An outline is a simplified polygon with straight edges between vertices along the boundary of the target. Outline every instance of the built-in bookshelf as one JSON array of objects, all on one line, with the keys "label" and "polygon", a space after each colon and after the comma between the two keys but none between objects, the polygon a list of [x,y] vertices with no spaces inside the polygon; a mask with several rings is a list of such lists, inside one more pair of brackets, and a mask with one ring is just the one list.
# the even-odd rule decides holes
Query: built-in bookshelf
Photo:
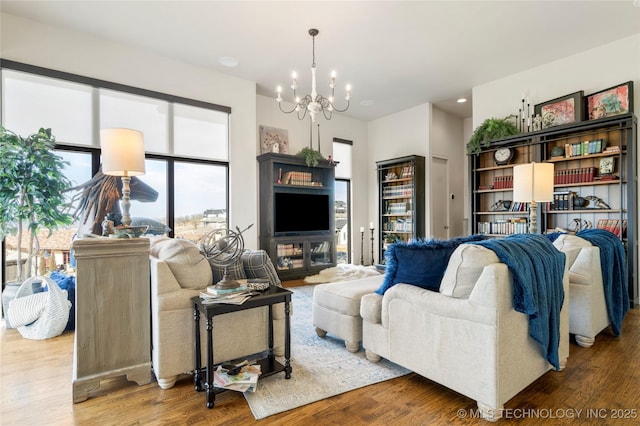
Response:
[{"label": "built-in bookshelf", "polygon": [[378,236],[379,245],[378,256],[378,263],[384,263],[384,253],[389,244],[398,241],[409,241],[417,238],[424,237],[425,222],[424,213],[425,209],[424,205],[425,157],[414,155],[376,162],[379,187],[379,203]]},{"label": "built-in bookshelf", "polygon": [[[470,177],[472,218],[471,232],[484,234],[490,237],[500,238],[513,233],[528,232],[529,203],[512,203],[513,194],[512,181],[514,165],[535,162],[554,163],[554,196],[551,202],[538,204],[538,232],[547,233],[563,230],[573,232],[588,228],[599,228],[608,230],[621,239],[626,248],[630,289],[636,288],[636,276],[634,261],[636,256],[637,226],[637,164],[636,160],[637,132],[637,119],[632,113],[557,126],[538,131],[521,134],[494,141],[478,154],[470,156]],[[493,154],[500,148],[508,148],[514,151],[510,164],[497,165]],[[637,295],[630,294],[633,300]]]},{"label": "built-in bookshelf", "polygon": [[260,226],[259,231],[260,247],[268,253],[280,278],[284,280],[300,278],[317,273],[324,268],[335,266],[336,262],[334,192],[334,175],[335,165],[322,159],[316,167],[308,167],[302,157],[276,153],[266,153],[258,157],[260,188]]}]

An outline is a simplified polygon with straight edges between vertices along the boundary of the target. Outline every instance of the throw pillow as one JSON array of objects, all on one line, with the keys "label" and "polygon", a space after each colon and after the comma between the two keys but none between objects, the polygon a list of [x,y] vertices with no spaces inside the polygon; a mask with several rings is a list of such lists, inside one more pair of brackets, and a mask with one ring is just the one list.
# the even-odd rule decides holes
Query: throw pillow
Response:
[{"label": "throw pillow", "polygon": [[496,254],[491,250],[485,247],[472,244],[463,244],[458,246],[451,256],[440,286],[440,293],[447,296],[457,298],[468,298],[472,291],[485,266],[494,263],[499,263],[500,261]]},{"label": "throw pillow", "polygon": [[268,279],[271,285],[280,286],[281,282],[278,276],[274,266],[266,252],[263,250],[245,250],[242,256],[242,261],[247,278],[263,278]]},{"label": "throw pillow", "polygon": [[451,255],[458,246],[466,242],[484,240],[484,235],[473,235],[465,237],[461,237],[448,240],[419,240],[411,242],[394,243],[385,251],[385,258],[387,266],[385,278],[382,286],[375,292],[382,295],[390,288],[397,283],[410,284],[434,291],[438,291],[443,276]]},{"label": "throw pillow", "polygon": [[[242,259],[242,257],[237,258],[233,264],[227,266],[227,271],[228,279],[237,280],[246,279],[247,277],[244,270]],[[213,276],[213,283],[215,284],[222,280],[224,276],[225,267],[219,265],[214,263],[213,259],[208,259]]]},{"label": "throw pillow", "polygon": [[150,254],[167,263],[176,280],[182,288],[197,289],[202,289],[211,284],[212,280],[212,275],[210,266],[195,244],[187,240],[181,239],[173,239],[169,238],[161,241],[151,247]]}]

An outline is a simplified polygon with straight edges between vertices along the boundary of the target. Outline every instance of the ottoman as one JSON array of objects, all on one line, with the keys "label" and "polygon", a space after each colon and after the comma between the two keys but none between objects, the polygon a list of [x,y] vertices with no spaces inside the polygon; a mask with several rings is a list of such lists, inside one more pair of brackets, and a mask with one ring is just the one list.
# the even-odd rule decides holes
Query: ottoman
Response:
[{"label": "ottoman", "polygon": [[351,352],[355,352],[359,350],[362,337],[362,319],[360,315],[360,303],[362,296],[375,292],[381,286],[384,279],[384,274],[355,280],[321,284],[314,287],[312,310],[313,324],[319,337],[325,337],[327,332],[345,341],[346,348]]}]

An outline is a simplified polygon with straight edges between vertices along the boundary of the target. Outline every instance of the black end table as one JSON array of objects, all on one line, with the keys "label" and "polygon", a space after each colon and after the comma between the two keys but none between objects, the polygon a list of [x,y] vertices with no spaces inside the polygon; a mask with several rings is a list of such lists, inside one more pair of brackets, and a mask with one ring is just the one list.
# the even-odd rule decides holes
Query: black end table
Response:
[{"label": "black end table", "polygon": [[[268,289],[253,296],[240,305],[217,303],[205,303],[198,297],[191,298],[194,305],[195,334],[194,343],[195,356],[194,381],[196,391],[206,391],[206,408],[214,408],[215,393],[226,390],[214,387],[214,377],[215,365],[213,357],[213,316],[265,306],[269,306],[268,337],[269,349],[266,357],[257,361],[261,368],[261,377],[266,377],[284,371],[286,380],[291,377],[292,369],[290,363],[290,305],[292,292],[286,289],[272,285]],[[285,317],[285,364],[283,365],[275,359],[275,355],[273,351],[274,342],[273,323],[273,306],[277,303],[284,303]],[[202,368],[201,356],[200,315],[205,315],[206,321],[207,345],[207,355],[206,366]]]}]

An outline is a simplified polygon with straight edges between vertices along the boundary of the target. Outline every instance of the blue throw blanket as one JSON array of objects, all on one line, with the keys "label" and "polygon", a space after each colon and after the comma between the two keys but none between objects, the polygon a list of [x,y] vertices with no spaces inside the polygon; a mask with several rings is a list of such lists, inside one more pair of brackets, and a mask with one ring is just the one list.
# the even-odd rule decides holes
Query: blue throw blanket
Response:
[{"label": "blue throw blanket", "polygon": [[565,263],[565,255],[556,249],[546,237],[535,234],[517,234],[501,239],[493,239],[472,243],[484,246],[494,251],[501,262],[507,265],[513,276],[513,304],[515,310],[528,315],[529,321],[529,334],[541,347],[545,357],[556,369],[560,369],[558,348],[560,337],[560,313],[564,299],[563,278]]},{"label": "blue throw blanket", "polygon": [[624,248],[620,239],[610,232],[602,229],[587,229],[578,232],[576,235],[588,241],[599,248],[605,298],[608,316],[612,326],[613,333],[617,336],[620,334],[622,322],[630,306],[628,290],[628,279],[626,267],[626,256]]}]

